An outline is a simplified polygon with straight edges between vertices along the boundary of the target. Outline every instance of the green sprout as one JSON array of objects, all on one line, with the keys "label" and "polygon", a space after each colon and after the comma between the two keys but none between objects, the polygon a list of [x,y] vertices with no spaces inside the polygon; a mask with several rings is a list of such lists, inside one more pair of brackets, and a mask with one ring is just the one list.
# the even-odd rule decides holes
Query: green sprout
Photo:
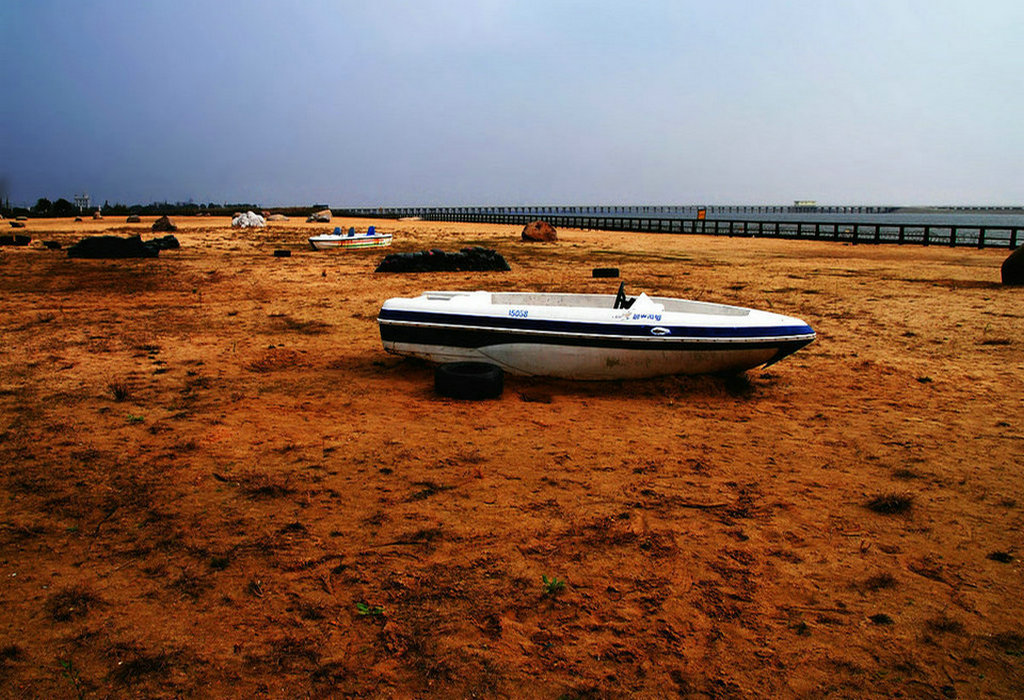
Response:
[{"label": "green sprout", "polygon": [[355,606],[357,613],[361,616],[370,616],[374,617],[379,616],[383,616],[384,612],[384,608],[381,606],[371,606],[363,602],[357,602]]},{"label": "green sprout", "polygon": [[542,575],[542,579],[545,595],[556,595],[566,587],[566,582],[556,577],[549,579],[546,575]]}]

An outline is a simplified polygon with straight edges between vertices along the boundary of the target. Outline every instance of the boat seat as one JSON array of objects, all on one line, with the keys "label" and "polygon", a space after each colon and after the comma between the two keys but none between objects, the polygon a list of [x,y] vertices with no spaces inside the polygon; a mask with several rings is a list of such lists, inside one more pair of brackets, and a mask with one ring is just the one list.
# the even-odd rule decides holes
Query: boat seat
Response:
[{"label": "boat seat", "polygon": [[355,235],[355,231],[354,227],[350,227],[347,235],[350,237],[356,236]]},{"label": "boat seat", "polygon": [[369,226],[367,232],[366,236],[371,236],[375,235],[375,226],[370,225],[372,226]]}]

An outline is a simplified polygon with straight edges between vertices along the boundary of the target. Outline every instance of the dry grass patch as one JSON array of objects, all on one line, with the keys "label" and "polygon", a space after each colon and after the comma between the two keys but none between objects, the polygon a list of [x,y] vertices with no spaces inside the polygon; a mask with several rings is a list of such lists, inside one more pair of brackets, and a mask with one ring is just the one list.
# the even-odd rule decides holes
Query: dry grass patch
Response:
[{"label": "dry grass patch", "polygon": [[867,508],[876,513],[887,515],[900,515],[909,513],[913,505],[913,498],[911,495],[902,493],[888,493],[874,496],[865,504]]},{"label": "dry grass patch", "polygon": [[99,599],[82,586],[73,586],[58,591],[49,598],[46,604],[46,612],[54,621],[63,622],[86,616],[91,608],[95,607],[99,603]]}]

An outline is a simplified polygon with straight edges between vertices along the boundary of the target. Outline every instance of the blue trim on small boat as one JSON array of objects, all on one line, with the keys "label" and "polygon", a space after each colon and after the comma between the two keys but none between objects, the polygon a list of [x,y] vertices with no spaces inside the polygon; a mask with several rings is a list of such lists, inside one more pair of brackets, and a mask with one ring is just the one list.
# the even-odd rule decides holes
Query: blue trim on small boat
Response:
[{"label": "blue trim on small boat", "polygon": [[441,346],[467,348],[478,348],[521,343],[537,345],[550,345],[672,352],[683,350],[723,351],[728,352],[767,348],[775,348],[777,352],[770,362],[775,362],[812,342],[813,338],[740,340],[729,342],[710,340],[695,340],[652,338],[616,338],[612,337],[551,335],[525,332],[519,333],[497,330],[387,324],[380,324],[380,333],[383,343],[402,343],[427,346]]}]

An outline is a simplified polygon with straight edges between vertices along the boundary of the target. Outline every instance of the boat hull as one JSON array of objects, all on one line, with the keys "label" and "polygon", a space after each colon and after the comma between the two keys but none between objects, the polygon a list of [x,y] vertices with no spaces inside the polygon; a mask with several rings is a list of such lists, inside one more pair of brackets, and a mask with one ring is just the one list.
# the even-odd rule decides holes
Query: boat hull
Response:
[{"label": "boat hull", "polygon": [[[529,305],[530,295],[502,294],[505,304],[480,304],[480,298],[449,306],[441,299],[392,299],[385,303],[378,318],[383,346],[389,352],[440,362],[474,360],[491,362],[514,374],[593,380],[636,379],[672,374],[734,373],[774,363],[814,340],[814,332],[799,319],[746,309],[685,301],[692,314],[658,313],[656,306],[635,311],[611,310],[613,296],[588,294],[587,304],[593,298],[607,296],[607,308],[584,308],[575,314],[551,305]],[[549,303],[553,297],[580,297],[584,295],[542,295]]]},{"label": "boat hull", "polygon": [[778,349],[770,348],[738,350],[638,350],[556,346],[526,343],[510,343],[472,348],[395,342],[390,344],[385,341],[385,348],[392,353],[420,358],[432,362],[482,361],[496,364],[511,374],[597,381],[648,378],[667,375],[736,373],[769,363],[778,353]]}]

